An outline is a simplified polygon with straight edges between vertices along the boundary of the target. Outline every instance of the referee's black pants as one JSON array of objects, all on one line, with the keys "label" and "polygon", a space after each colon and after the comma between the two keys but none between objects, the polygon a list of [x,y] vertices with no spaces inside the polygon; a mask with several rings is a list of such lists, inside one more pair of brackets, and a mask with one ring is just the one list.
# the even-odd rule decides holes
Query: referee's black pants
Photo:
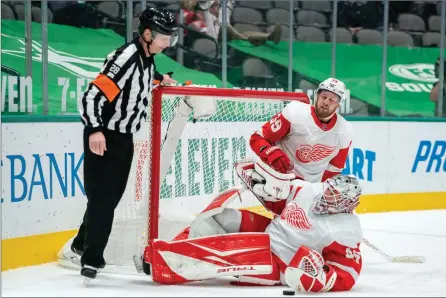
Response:
[{"label": "referee's black pants", "polygon": [[83,252],[81,260],[81,265],[88,265],[99,268],[105,265],[105,261],[103,255],[111,232],[114,216],[114,211],[122,197],[125,190],[128,179],[133,157],[133,138],[132,134],[126,134],[104,129],[103,133],[105,137],[107,151],[101,156],[94,154],[89,148],[89,136],[84,130],[84,186],[87,198],[87,208],[77,235],[73,241],[74,248]]}]

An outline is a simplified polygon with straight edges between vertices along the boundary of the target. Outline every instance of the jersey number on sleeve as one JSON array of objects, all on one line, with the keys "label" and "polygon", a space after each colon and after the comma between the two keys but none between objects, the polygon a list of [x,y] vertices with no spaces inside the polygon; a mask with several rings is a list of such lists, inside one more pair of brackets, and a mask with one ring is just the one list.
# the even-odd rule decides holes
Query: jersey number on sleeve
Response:
[{"label": "jersey number on sleeve", "polygon": [[114,75],[118,74],[119,70],[120,72],[120,67],[115,64],[113,64],[110,68],[110,72],[114,74]]},{"label": "jersey number on sleeve", "polygon": [[354,248],[346,248],[346,257],[350,259],[354,259],[356,263],[359,263],[361,256],[360,252],[356,249]]},{"label": "jersey number on sleeve", "polygon": [[275,132],[279,131],[281,127],[282,123],[281,118],[280,120],[281,114],[280,112],[279,114],[278,114],[270,120],[270,126],[272,131]]}]

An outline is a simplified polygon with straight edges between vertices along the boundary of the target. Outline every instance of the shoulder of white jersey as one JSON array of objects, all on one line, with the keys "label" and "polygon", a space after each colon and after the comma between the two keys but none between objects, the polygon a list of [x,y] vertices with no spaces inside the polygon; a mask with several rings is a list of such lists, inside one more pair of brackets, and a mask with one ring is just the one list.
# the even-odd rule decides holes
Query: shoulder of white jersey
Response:
[{"label": "shoulder of white jersey", "polygon": [[322,182],[318,183],[311,183],[303,180],[297,179],[292,181],[292,185],[297,189],[298,193],[295,195],[290,196],[287,202],[289,202],[293,200],[300,201],[304,200],[308,200],[312,201],[315,197],[319,196],[324,190],[324,186]]},{"label": "shoulder of white jersey", "polygon": [[353,133],[353,127],[351,123],[345,119],[342,115],[338,114],[337,117],[338,130],[341,134],[345,135],[346,138],[350,138],[351,140]]},{"label": "shoulder of white jersey", "polygon": [[290,103],[283,109],[282,114],[286,119],[291,122],[295,122],[301,120],[303,115],[310,115],[311,113],[311,105],[309,104],[298,101],[293,101]]},{"label": "shoulder of white jersey", "polygon": [[357,244],[362,242],[363,237],[362,234],[362,230],[359,218],[356,214],[348,213],[339,214],[327,216],[329,219],[331,233],[333,238],[332,240],[340,244],[351,247],[356,247]]},{"label": "shoulder of white jersey", "polygon": [[133,57],[138,50],[137,46],[132,42],[125,44],[111,52],[107,55],[107,60],[112,61],[116,64],[121,65],[121,66],[128,60]]}]

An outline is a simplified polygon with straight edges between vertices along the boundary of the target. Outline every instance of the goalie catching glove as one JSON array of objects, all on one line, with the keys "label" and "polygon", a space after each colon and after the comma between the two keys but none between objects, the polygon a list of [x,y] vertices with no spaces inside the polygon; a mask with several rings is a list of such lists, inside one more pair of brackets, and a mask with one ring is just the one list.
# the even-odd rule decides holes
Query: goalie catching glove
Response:
[{"label": "goalie catching glove", "polygon": [[324,265],[324,259],[318,252],[302,245],[298,250],[285,271],[285,279],[288,286],[299,292],[325,292],[330,291],[336,281],[337,275],[335,271],[330,266]]}]

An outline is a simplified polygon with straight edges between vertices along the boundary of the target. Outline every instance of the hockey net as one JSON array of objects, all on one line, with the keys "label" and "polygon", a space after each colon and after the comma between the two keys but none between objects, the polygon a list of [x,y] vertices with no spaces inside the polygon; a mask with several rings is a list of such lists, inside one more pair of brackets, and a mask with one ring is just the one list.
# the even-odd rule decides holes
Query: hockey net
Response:
[{"label": "hockey net", "polygon": [[[148,120],[134,137],[134,157],[126,190],[120,203],[116,210],[112,232],[105,253],[108,269],[118,266],[120,272],[128,271],[136,272],[134,265],[134,256],[140,256],[149,240],[158,238],[170,241],[174,237],[192,221],[195,215],[201,212],[216,195],[240,183],[233,169],[233,164],[242,158],[255,156],[249,146],[249,139],[252,133],[278,113],[291,101],[296,100],[309,103],[307,95],[303,93],[207,88],[190,86],[188,87],[158,87],[153,93]],[[243,195],[242,200],[235,202],[233,208],[245,208],[262,213],[266,211],[250,193]],[[197,105],[213,106],[210,102],[214,103],[216,108],[212,115],[206,114],[207,110],[198,112],[204,114],[204,118],[196,119]],[[187,108],[192,103],[195,107],[191,113]]]}]

